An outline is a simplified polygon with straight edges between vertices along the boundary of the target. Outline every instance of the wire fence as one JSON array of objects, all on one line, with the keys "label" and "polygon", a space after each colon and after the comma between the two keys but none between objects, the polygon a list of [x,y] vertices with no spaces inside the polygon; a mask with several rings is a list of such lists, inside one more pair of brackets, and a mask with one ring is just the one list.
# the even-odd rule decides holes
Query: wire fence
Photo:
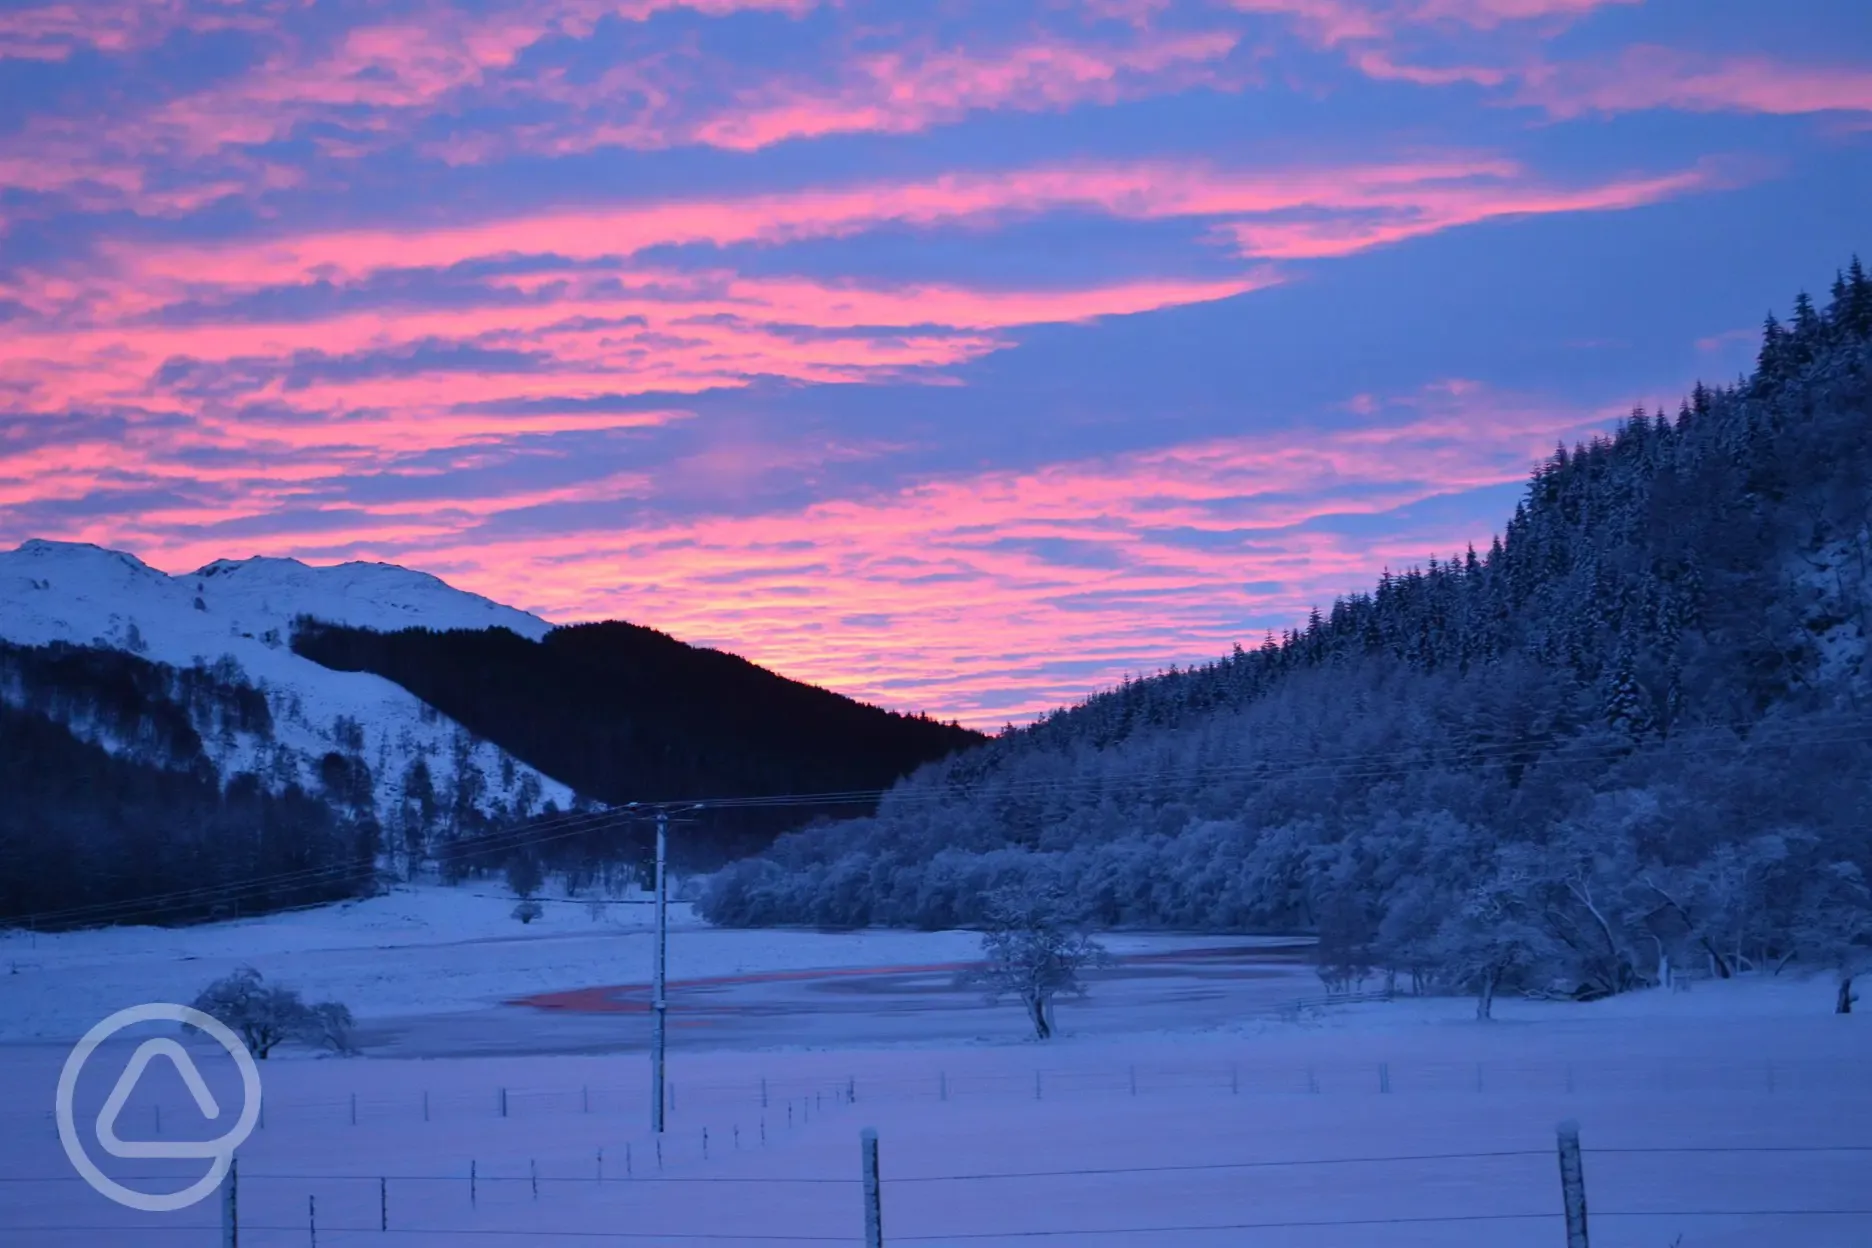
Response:
[{"label": "wire fence", "polygon": [[[237,1171],[234,1240],[207,1204],[176,1214],[137,1218],[73,1188],[75,1173],[0,1173],[0,1243],[53,1247],[163,1243],[283,1248],[385,1243],[862,1243],[863,1180],[856,1167],[781,1174],[736,1172],[781,1156],[821,1119],[907,1106],[916,1122],[941,1122],[919,1106],[948,1103],[1000,1114],[1023,1103],[1066,1101],[1101,1119],[1132,1105],[1139,1115],[1202,1113],[1235,1097],[1373,1097],[1410,1113],[1457,1098],[1490,1114],[1524,1096],[1739,1093],[1825,1105],[1838,1093],[1872,1094],[1872,1066],[1830,1059],[1740,1061],[1629,1057],[1572,1063],[1555,1059],[1276,1062],[1216,1059],[978,1069],[953,1061],[834,1075],[832,1058],[817,1072],[670,1082],[670,1131],[646,1138],[647,1088],[605,1085],[380,1087],[332,1096],[267,1099],[257,1142],[319,1149],[320,1164],[301,1166],[259,1152]],[[892,1243],[1147,1242],[1201,1248],[1227,1243],[1313,1243],[1387,1226],[1434,1237],[1329,1241],[1452,1245],[1516,1243],[1566,1245],[1562,1205],[1534,1197],[1552,1189],[1553,1150],[1514,1147],[1134,1160],[1118,1154],[1110,1164],[892,1167],[880,1183]],[[1709,1219],[1752,1219],[1757,1242],[1856,1244],[1852,1219],[1872,1219],[1872,1199],[1789,1200],[1786,1188],[1735,1182],[1734,1159],[1833,1175],[1811,1197],[1860,1192],[1872,1167],[1872,1144],[1697,1144],[1582,1149],[1588,1163],[1649,1166],[1657,1191],[1592,1208],[1596,1221],[1696,1230]],[[1344,1182],[1370,1191],[1410,1193],[1404,1209],[1290,1208],[1279,1188]],[[1485,1188],[1425,1209],[1423,1193],[1480,1181]],[[125,1111],[125,1135],[147,1122],[162,1106],[134,1101]],[[479,1161],[409,1163],[460,1147],[488,1150]],[[723,1224],[751,1207],[763,1210],[757,1229]],[[1122,1215],[1167,1208],[1192,1215],[1185,1220]],[[175,1187],[173,1173],[116,1176]],[[960,1216],[976,1209],[1019,1212],[1012,1220]],[[1203,1217],[1185,1205],[1192,1183],[1204,1192]],[[1097,1199],[1119,1191],[1129,1204],[1100,1210]],[[348,1078],[353,1068],[332,1062],[320,1074]],[[1530,1199],[1506,1206],[1495,1188]],[[1670,1237],[1630,1241],[1668,1248]],[[1832,1240],[1797,1232],[1824,1227]]]},{"label": "wire fence", "polygon": [[[1523,1242],[1590,1248],[1591,1226],[1611,1222],[1694,1224],[1709,1219],[1775,1220],[1774,1242],[1795,1242],[1787,1224],[1810,1227],[1830,1221],[1861,1230],[1872,1215],[1872,1198],[1815,1205],[1696,1201],[1645,1207],[1587,1206],[1581,1160],[1737,1158],[1800,1155],[1805,1165],[1825,1156],[1860,1176],[1872,1162],[1872,1143],[1800,1146],[1706,1145],[1588,1148],[1580,1145],[1577,1125],[1561,1123],[1555,1148],[1407,1152],[1321,1157],[1245,1158],[1190,1164],[1072,1166],[878,1175],[870,1159],[846,1174],[748,1175],[402,1173],[377,1176],[235,1168],[219,1194],[220,1218],[201,1216],[206,1204],[181,1217],[93,1222],[22,1221],[4,1225],[9,1242],[182,1243],[258,1248],[430,1238],[433,1242],[824,1244],[861,1245],[1065,1241],[1176,1242],[1174,1237],[1389,1227],[1441,1228],[1523,1226]],[[1237,1171],[1367,1168],[1380,1183],[1386,1168],[1407,1168],[1419,1177],[1441,1171],[1498,1175],[1503,1161],[1548,1166],[1558,1154],[1560,1178],[1543,1207],[1255,1218],[1252,1207],[1219,1216],[1113,1218],[1103,1224],[1072,1212],[1058,1182]],[[641,1193],[669,1185],[700,1185],[715,1208],[786,1210],[772,1198],[775,1189],[803,1190],[807,1198],[790,1206],[804,1224],[826,1228],[699,1229],[693,1224],[712,1220],[687,1214],[690,1225],[653,1226],[652,1207],[635,1200],[585,1201],[569,1211],[579,1226],[531,1216],[524,1225],[477,1225],[476,1218],[540,1209],[547,1185],[574,1185],[589,1193]],[[1043,1213],[1046,1224],[984,1226],[980,1212],[1016,1208]],[[918,1201],[907,1218],[898,1202],[917,1189],[942,1189],[938,1199]],[[1177,1202],[1138,1189],[1137,1208],[1161,1210]],[[1013,1202],[984,1186],[1039,1185]],[[682,1220],[692,1197],[663,1208],[665,1220]],[[876,1158],[876,1133],[865,1131],[866,1158]],[[455,1201],[456,1216],[447,1216],[439,1196]],[[1235,1242],[1289,1242],[1270,1235]],[[79,1183],[76,1175],[32,1182]]]},{"label": "wire fence", "polygon": [[[697,1121],[712,1117],[753,1130],[758,1120],[775,1125],[839,1103],[896,1104],[1024,1099],[1143,1097],[1204,1091],[1233,1095],[1489,1094],[1494,1093],[1636,1094],[1872,1092],[1872,1063],[1843,1059],[1720,1060],[1686,1057],[1637,1057],[1614,1060],[1329,1060],[1298,1064],[1249,1060],[1151,1061],[1122,1065],[1034,1065],[1025,1069],[972,1070],[963,1065],[886,1073],[822,1073],[767,1077],[669,1079],[665,1111]],[[532,1086],[491,1077],[473,1086],[364,1087],[342,1094],[299,1097],[269,1094],[263,1102],[259,1130],[325,1126],[453,1125],[509,1120],[519,1125],[572,1116],[648,1117],[648,1095],[640,1084],[596,1083]],[[126,1120],[162,1137],[164,1104],[136,1101],[125,1110]],[[56,1130],[51,1109],[0,1109],[0,1120],[36,1119],[48,1131]],[[190,1107],[178,1101],[168,1107],[172,1123]]]}]

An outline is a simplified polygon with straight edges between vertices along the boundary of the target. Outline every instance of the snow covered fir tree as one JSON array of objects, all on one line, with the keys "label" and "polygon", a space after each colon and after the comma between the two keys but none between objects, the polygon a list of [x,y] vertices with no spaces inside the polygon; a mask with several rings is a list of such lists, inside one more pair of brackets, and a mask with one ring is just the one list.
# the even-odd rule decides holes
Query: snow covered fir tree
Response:
[{"label": "snow covered fir tree", "polygon": [[915,773],[871,817],[813,826],[718,874],[703,905],[717,924],[901,925],[934,928],[981,924],[983,898],[1010,887],[1061,891],[1099,925],[1317,932],[1323,976],[1476,993],[1481,1014],[1502,991],[1556,992],[1592,998],[1662,981],[1689,962],[1714,975],[1793,965],[1836,975],[1838,1010],[1851,1009],[1854,975],[1872,963],[1872,404],[1872,282],[1855,259],[1822,310],[1803,294],[1788,325],[1769,317],[1754,375],[1722,388],[1697,387],[1676,412],[1636,410],[1610,435],[1552,454],[1493,543],[1381,579],[1285,634],[1207,665],[1130,682]]}]

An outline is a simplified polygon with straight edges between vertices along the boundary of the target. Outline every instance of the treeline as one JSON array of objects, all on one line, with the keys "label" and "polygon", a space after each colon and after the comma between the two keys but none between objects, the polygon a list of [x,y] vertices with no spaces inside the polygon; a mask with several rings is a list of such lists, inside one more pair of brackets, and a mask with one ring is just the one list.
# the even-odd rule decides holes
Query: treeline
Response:
[{"label": "treeline", "polygon": [[1103,924],[1317,931],[1330,974],[1347,979],[1376,967],[1432,984],[1608,992],[1655,980],[1666,960],[1693,958],[1718,973],[1795,956],[1851,973],[1871,947],[1872,795],[1872,411],[1868,411],[1872,286],[1856,260],[1822,311],[1803,295],[1788,326],[1770,318],[1755,374],[1730,388],[1696,388],[1675,413],[1635,411],[1612,435],[1557,452],[1537,468],[1515,513],[1489,548],[1428,562],[1315,612],[1305,625],[1211,664],[1134,681],[918,773],[888,796],[875,816],[807,829],[718,874],[703,909],[717,923],[976,924],[982,895],[998,885],[1056,882]]},{"label": "treeline", "polygon": [[[335,670],[371,672],[396,682],[467,729],[587,797],[608,803],[884,789],[919,766],[984,739],[956,725],[888,711],[774,674],[734,655],[684,644],[653,629],[615,622],[557,628],[537,643],[503,629],[381,633],[306,620],[294,631],[294,651]],[[817,813],[808,807],[704,812],[678,841],[677,851],[686,865],[717,865],[727,857],[753,851]]]},{"label": "treeline", "polygon": [[[367,809],[355,818],[343,794],[308,790],[293,782],[274,792],[252,771],[222,778],[204,751],[197,725],[265,734],[270,726],[265,697],[230,668],[173,668],[118,651],[65,645],[34,647],[0,645],[0,925],[54,929],[120,923],[179,923],[256,913],[356,896],[373,887],[379,830]],[[355,788],[354,762],[334,753],[321,770],[326,781]]]}]

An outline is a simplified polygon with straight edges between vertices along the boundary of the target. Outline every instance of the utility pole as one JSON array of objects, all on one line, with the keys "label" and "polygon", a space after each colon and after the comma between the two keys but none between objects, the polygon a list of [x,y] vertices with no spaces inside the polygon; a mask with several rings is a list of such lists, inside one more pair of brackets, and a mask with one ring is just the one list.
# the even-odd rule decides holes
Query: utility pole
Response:
[{"label": "utility pole", "polygon": [[[653,1133],[662,1134],[665,1128],[665,1102],[666,1092],[665,1069],[667,1008],[667,841],[669,809],[662,805],[655,808],[656,831],[655,854],[655,934],[652,1008],[653,1028],[651,1055],[652,1076],[651,1125]],[[704,806],[699,803],[684,809],[699,810]]]},{"label": "utility pole", "polygon": [[659,807],[656,813],[655,871],[655,929],[653,1011],[651,1124],[653,1133],[662,1134],[665,1124],[665,1083],[667,908],[666,870],[667,848],[667,811]]}]

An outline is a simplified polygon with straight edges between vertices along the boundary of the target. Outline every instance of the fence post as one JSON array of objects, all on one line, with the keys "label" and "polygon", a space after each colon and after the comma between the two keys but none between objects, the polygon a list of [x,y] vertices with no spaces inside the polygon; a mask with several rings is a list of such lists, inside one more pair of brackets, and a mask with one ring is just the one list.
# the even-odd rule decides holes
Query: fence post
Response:
[{"label": "fence post", "polygon": [[881,1221],[881,1197],[878,1152],[878,1137],[875,1128],[865,1128],[861,1133],[861,1148],[866,1248],[883,1248],[883,1235]]},{"label": "fence post", "polygon": [[1129,1068],[1129,1091],[1131,1095],[1135,1096],[1137,1092],[1136,1066],[1134,1065]]},{"label": "fence post", "polygon": [[586,1113],[590,1113],[589,1098],[589,1089],[587,1085],[582,1085],[581,1091],[582,1103],[582,1112]]},{"label": "fence post", "polygon": [[766,1079],[763,1075],[760,1080],[760,1104],[763,1109],[768,1108],[768,1088]]},{"label": "fence post", "polygon": [[508,1103],[507,1088],[500,1088],[499,1103],[500,1116],[504,1118],[508,1116]]},{"label": "fence post", "polygon": [[1586,1201],[1579,1138],[1579,1127],[1575,1120],[1566,1120],[1557,1126],[1558,1152],[1568,1248],[1589,1248]]},{"label": "fence post", "polygon": [[1231,1094],[1238,1094],[1239,1090],[1238,1067],[1232,1064],[1230,1071],[1230,1078]]},{"label": "fence post", "polygon": [[387,1232],[388,1228],[387,1211],[387,1179],[380,1176],[380,1231]]},{"label": "fence post", "polygon": [[238,1159],[230,1159],[228,1172],[221,1187],[221,1248],[238,1248],[239,1239],[238,1220]]},{"label": "fence post", "polygon": [[531,1186],[532,1199],[538,1200],[538,1184],[537,1165],[535,1160],[529,1160],[529,1171]]},{"label": "fence post", "polygon": [[470,1169],[470,1186],[471,1208],[477,1204],[477,1165],[475,1161],[471,1160]]},{"label": "fence post", "polygon": [[350,1125],[357,1126],[357,1097],[355,1092],[350,1094]]},{"label": "fence post", "polygon": [[1379,1063],[1379,1089],[1381,1093],[1389,1093],[1391,1089],[1388,1063]]},{"label": "fence post", "polygon": [[947,1101],[947,1093],[946,1072],[939,1072],[939,1101]]},{"label": "fence post", "polygon": [[308,1221],[309,1237],[311,1248],[316,1248],[317,1243],[316,1224],[316,1195],[308,1195]]},{"label": "fence post", "polygon": [[1038,1100],[1042,1099],[1042,1078],[1041,1073],[1037,1068],[1034,1074],[1034,1098]]},{"label": "fence post", "polygon": [[597,1180],[603,1182],[603,1147],[597,1149],[596,1160],[596,1172]]},{"label": "fence post", "polygon": [[701,1130],[702,1155],[704,1160],[708,1159],[709,1154],[708,1139],[708,1129],[704,1125]]}]

